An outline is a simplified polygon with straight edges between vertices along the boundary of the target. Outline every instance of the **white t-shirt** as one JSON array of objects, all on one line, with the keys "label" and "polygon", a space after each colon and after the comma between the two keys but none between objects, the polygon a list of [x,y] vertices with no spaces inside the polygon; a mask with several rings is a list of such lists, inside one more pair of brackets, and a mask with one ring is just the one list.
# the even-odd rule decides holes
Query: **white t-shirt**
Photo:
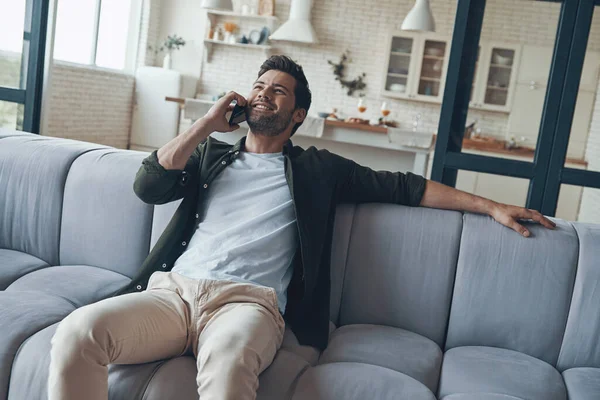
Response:
[{"label": "white t-shirt", "polygon": [[176,260],[172,271],[194,279],[227,280],[255,284],[274,288],[277,294],[280,312],[284,312],[287,299],[286,292],[293,273],[293,258],[296,250],[298,233],[295,212],[284,170],[284,156],[280,153],[263,154],[240,152],[239,156],[215,178],[208,189],[204,214],[184,253]]}]

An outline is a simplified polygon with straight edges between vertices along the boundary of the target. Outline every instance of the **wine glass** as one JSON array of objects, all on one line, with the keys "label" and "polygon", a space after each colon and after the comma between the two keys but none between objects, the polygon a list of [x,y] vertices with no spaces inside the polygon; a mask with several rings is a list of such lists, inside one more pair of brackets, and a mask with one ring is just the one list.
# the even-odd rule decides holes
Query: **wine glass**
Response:
[{"label": "wine glass", "polygon": [[391,110],[390,110],[388,105],[387,102],[383,102],[381,106],[381,112],[382,116],[383,116],[382,120],[384,123],[386,118],[391,112]]},{"label": "wine glass", "polygon": [[364,113],[367,109],[366,103],[363,98],[360,98],[357,107],[358,110],[361,114]]}]

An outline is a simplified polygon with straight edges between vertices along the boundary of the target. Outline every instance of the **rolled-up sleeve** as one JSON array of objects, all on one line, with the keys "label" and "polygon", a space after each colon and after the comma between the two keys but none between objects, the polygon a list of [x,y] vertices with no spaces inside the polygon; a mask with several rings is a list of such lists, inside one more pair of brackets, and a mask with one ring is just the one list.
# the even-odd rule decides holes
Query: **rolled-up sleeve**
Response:
[{"label": "rolled-up sleeve", "polygon": [[342,158],[342,162],[338,164],[339,174],[337,187],[338,203],[390,203],[416,207],[420,205],[426,186],[426,178],[409,172],[405,174],[400,172],[375,171],[370,168],[360,165],[353,161]]},{"label": "rolled-up sleeve", "polygon": [[194,186],[199,170],[201,155],[201,146],[198,146],[188,160],[183,170],[176,169],[170,170],[165,169],[159,162],[156,149],[142,161],[142,165],[139,169],[136,175],[133,187],[135,194],[144,202],[150,204],[163,204],[180,199],[185,196],[189,189]]}]

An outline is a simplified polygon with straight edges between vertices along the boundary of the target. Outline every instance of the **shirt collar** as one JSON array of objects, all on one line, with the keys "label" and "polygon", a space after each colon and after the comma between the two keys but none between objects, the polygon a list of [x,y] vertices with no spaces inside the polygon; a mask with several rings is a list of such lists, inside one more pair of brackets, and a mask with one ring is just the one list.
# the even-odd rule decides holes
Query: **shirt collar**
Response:
[{"label": "shirt collar", "polygon": [[[237,152],[242,151],[245,147],[246,136],[244,136],[236,143],[234,145],[232,149],[232,152]],[[291,154],[293,148],[293,144],[290,138],[284,143],[284,145],[282,153],[284,155]]]}]

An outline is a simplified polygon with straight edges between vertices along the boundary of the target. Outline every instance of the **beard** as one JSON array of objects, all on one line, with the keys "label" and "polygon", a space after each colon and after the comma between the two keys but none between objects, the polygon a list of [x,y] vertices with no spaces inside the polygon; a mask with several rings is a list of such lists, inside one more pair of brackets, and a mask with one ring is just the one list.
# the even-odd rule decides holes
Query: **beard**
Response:
[{"label": "beard", "polygon": [[293,111],[288,111],[282,110],[266,115],[256,111],[250,106],[246,108],[246,121],[251,130],[254,134],[272,137],[278,136],[285,131],[290,124],[293,117],[292,115]]}]

